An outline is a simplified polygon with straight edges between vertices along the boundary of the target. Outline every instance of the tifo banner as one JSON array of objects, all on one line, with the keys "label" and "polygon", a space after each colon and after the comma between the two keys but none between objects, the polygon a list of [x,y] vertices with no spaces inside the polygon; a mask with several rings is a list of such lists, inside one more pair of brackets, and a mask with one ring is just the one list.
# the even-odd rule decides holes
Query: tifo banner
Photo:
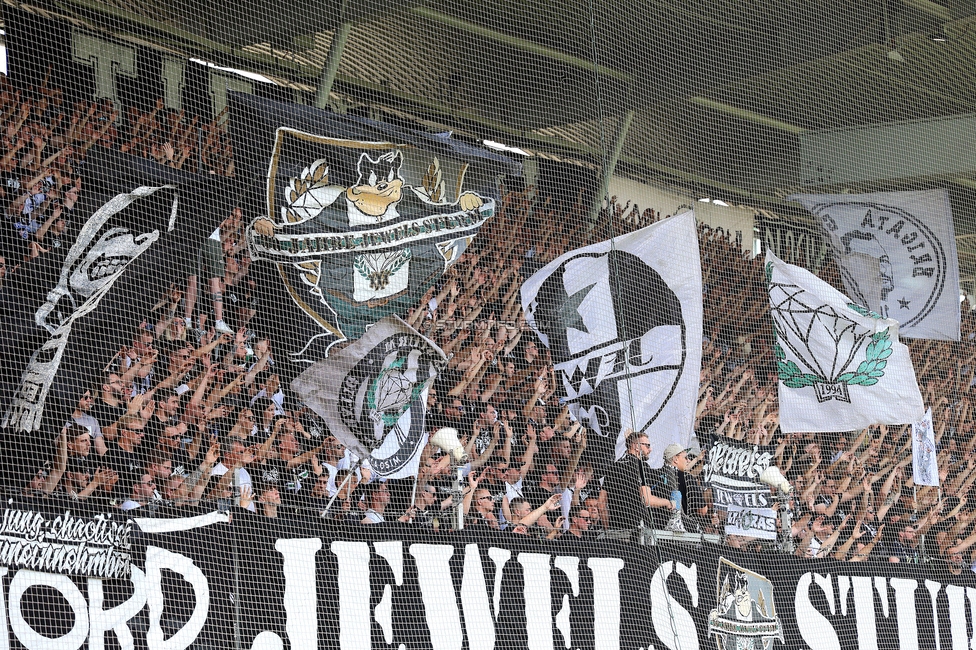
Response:
[{"label": "tifo banner", "polygon": [[14,430],[34,431],[39,428],[49,394],[60,400],[77,400],[79,387],[90,380],[92,367],[103,368],[123,346],[132,344],[133,333],[159,296],[145,288],[186,283],[186,276],[196,274],[194,265],[201,242],[221,220],[208,206],[228,193],[222,179],[183,172],[128,155],[100,148],[89,155],[92,171],[87,175],[77,203],[64,202],[63,219],[80,223],[78,235],[71,246],[55,246],[40,262],[25,269],[22,278],[3,287],[8,303],[22,308],[5,312],[0,320],[0,348],[6,363],[0,374],[0,402],[6,402],[4,425]]},{"label": "tifo banner", "polygon": [[769,487],[760,482],[760,476],[771,464],[775,456],[775,447],[751,444],[716,436],[708,450],[703,467],[702,477],[712,492],[715,508],[726,513],[726,533],[770,539],[776,539],[775,512],[772,508],[773,502]]},{"label": "tifo banner", "polygon": [[715,545],[662,543],[657,548],[605,542],[546,543],[511,534],[463,531],[432,538],[408,526],[384,526],[367,529],[329,528],[319,520],[284,522],[235,513],[231,525],[226,515],[204,515],[193,519],[139,520],[138,553],[128,580],[86,579],[11,567],[2,570],[4,647],[33,650],[70,647],[224,648],[236,646],[253,650],[285,647],[308,650],[320,647],[433,649],[556,648],[606,649],[671,648],[851,648],[895,647],[904,648],[968,647],[974,616],[965,601],[976,580],[970,570],[955,576],[937,562],[920,569],[912,565],[838,563],[829,561],[781,562],[781,555],[748,553]]},{"label": "tifo banner", "polygon": [[[23,374],[20,386],[3,421],[3,426],[28,431],[39,430],[46,398],[57,373],[75,321],[93,311],[129,265],[159,239],[161,232],[172,229],[175,220],[176,198],[172,187],[137,187],[132,192],[118,194],[99,207],[87,221],[63,261],[58,282],[35,313],[35,324],[47,330],[50,336],[35,352]],[[160,191],[170,196],[163,202],[141,201]],[[143,228],[132,229],[137,222],[144,224]]]},{"label": "tifo banner", "polygon": [[425,412],[428,390],[447,362],[443,351],[396,316],[389,316],[368,329],[362,338],[324,360],[315,363],[292,382],[292,388],[302,401],[326,421],[332,434],[361,459],[368,459],[369,467],[381,476],[392,478],[417,475],[421,452],[426,444]]},{"label": "tifo banner", "polygon": [[767,251],[766,268],[771,310],[777,342],[775,348],[779,378],[780,425],[784,432],[826,431],[831,432],[849,431],[877,424],[903,424],[917,422],[925,412],[907,346],[898,341],[898,323],[860,306],[806,270],[785,263]]},{"label": "tifo banner", "polygon": [[859,304],[900,323],[900,331],[904,337],[949,340],[960,340],[959,272],[950,199],[946,189],[924,191],[881,193],[858,195],[794,195],[787,198],[800,202],[818,218],[827,236],[847,293]]},{"label": "tifo banner", "polygon": [[573,414],[593,430],[586,449],[595,464],[606,464],[624,453],[623,430],[646,431],[653,447],[652,464],[661,466],[663,449],[670,441],[686,445],[691,438],[701,362],[702,318],[702,286],[696,225],[693,213],[688,212],[618,238],[571,251],[549,263],[525,282],[522,288],[522,303],[527,321],[550,350],[560,387]]},{"label": "tifo banner", "polygon": [[253,197],[256,217],[247,235],[252,259],[273,263],[279,278],[269,278],[304,315],[292,318],[293,336],[286,342],[292,359],[310,363],[324,357],[329,347],[340,340],[359,338],[367,326],[390,314],[404,314],[445,271],[458,261],[483,224],[496,213],[496,188],[484,168],[472,170],[472,164],[484,163],[487,153],[441,138],[417,143],[419,136],[339,117],[322,111],[234,96],[235,125],[245,130],[237,140],[244,151],[254,150],[250,178],[261,195]]},{"label": "tifo banner", "polygon": [[913,480],[916,485],[933,486],[938,486],[940,482],[939,469],[936,445],[932,423],[932,411],[929,407],[922,419],[912,425]]}]

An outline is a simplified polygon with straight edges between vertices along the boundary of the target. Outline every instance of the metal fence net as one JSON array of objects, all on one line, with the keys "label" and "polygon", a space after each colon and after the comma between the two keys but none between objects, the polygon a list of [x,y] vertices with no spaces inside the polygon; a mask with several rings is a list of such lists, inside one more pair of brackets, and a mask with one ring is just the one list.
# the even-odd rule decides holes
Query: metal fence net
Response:
[{"label": "metal fence net", "polygon": [[4,73],[0,78],[0,482],[6,504],[0,529],[0,647],[60,650],[79,648],[652,648],[961,648],[973,645],[976,533],[968,500],[976,475],[972,421],[976,320],[972,67],[976,11],[964,2],[905,0],[809,3],[634,0],[627,2],[185,2],[63,0],[3,4]]}]

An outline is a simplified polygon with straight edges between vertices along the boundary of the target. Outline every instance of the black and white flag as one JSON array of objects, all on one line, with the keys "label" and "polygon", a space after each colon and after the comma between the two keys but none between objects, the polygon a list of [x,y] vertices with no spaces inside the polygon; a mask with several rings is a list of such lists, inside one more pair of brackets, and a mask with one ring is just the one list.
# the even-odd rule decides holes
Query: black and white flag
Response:
[{"label": "black and white flag", "polygon": [[77,386],[99,375],[122,345],[130,344],[132,333],[159,297],[146,287],[181,286],[194,268],[200,245],[226,215],[220,202],[230,194],[230,180],[168,168],[152,161],[102,148],[91,151],[85,187],[72,216],[81,226],[71,245],[60,246],[22,271],[23,281],[4,285],[0,303],[21,306],[13,313],[8,309],[0,318],[0,404],[5,404],[1,426],[19,432],[41,431],[48,404],[77,400]]},{"label": "black and white flag", "polygon": [[924,409],[908,348],[898,340],[899,323],[856,304],[805,269],[785,263],[767,250],[766,274],[776,338],[775,345],[779,382],[780,424],[783,432],[839,432],[855,430],[878,424],[902,424],[916,422],[922,418]]},{"label": "black and white flag", "polygon": [[332,434],[361,459],[368,460],[371,471],[388,478],[400,478],[417,474],[421,452],[426,444],[425,415],[428,390],[447,361],[443,351],[396,316],[391,315],[370,327],[361,338],[327,359],[316,362],[291,383],[292,388],[303,402],[326,421]]},{"label": "black and white flag", "polygon": [[522,304],[528,322],[550,350],[561,389],[573,413],[591,430],[587,452],[595,466],[605,465],[624,453],[623,430],[646,431],[653,447],[652,464],[660,467],[663,449],[670,441],[686,445],[692,436],[701,360],[702,312],[702,284],[695,216],[689,212],[615,239],[571,251],[551,262],[522,284]]},{"label": "black and white flag", "polygon": [[929,407],[922,419],[912,425],[913,479],[915,484],[921,486],[931,486],[938,487],[940,483],[939,469],[937,455],[937,449],[934,435],[932,419],[932,411]]},{"label": "black and white flag", "polygon": [[924,191],[881,193],[858,195],[794,195],[788,198],[801,203],[817,217],[826,234],[848,295],[859,304],[900,323],[900,332],[905,337],[956,341],[960,340],[959,274],[950,201],[946,189]]}]

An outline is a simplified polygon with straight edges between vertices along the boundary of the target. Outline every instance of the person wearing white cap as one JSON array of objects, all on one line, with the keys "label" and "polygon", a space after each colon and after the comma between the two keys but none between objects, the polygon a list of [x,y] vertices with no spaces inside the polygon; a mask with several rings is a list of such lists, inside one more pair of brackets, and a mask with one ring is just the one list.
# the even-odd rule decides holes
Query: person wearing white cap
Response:
[{"label": "person wearing white cap", "polygon": [[[701,488],[694,483],[694,479],[688,472],[692,464],[688,456],[688,449],[676,443],[671,443],[665,447],[663,456],[664,464],[662,477],[672,500],[677,506],[676,510],[683,515],[682,519],[688,523],[687,517],[695,515],[698,504],[702,503]],[[684,530],[690,530],[685,525]]]}]

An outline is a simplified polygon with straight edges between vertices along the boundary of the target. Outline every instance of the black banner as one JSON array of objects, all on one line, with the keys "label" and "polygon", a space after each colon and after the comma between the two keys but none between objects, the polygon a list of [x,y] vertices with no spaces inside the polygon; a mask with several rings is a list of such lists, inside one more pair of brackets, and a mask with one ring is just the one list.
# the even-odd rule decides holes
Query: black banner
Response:
[{"label": "black banner", "polygon": [[7,628],[0,647],[42,649],[125,647],[174,648],[288,648],[308,650],[319,647],[436,649],[547,648],[735,648],[968,648],[972,642],[976,577],[969,569],[952,576],[940,562],[922,566],[793,559],[775,552],[747,553],[719,545],[667,543],[652,547],[610,542],[541,542],[519,535],[471,530],[446,534],[407,526],[333,527],[319,519],[282,521],[237,512],[229,524],[227,516],[214,513],[192,519],[136,520],[142,532],[134,536],[132,577],[128,580],[81,579],[41,572],[0,568]]},{"label": "black banner", "polygon": [[770,219],[759,212],[756,226],[764,246],[782,260],[798,265],[817,273],[830,258],[830,250],[828,242],[824,239],[822,229],[818,224],[791,220]]},{"label": "black banner", "polygon": [[194,271],[193,263],[202,242],[227,214],[213,206],[229,204],[235,196],[229,179],[199,175],[165,167],[154,162],[99,147],[88,156],[85,189],[70,218],[78,230],[71,246],[60,247],[31,265],[0,290],[0,392],[0,404],[7,405],[0,418],[9,431],[35,431],[42,428],[42,418],[52,417],[48,430],[59,430],[65,414],[44,415],[51,398],[71,409],[83,389],[89,386],[122,345],[131,344],[133,332],[159,295],[147,287],[166,288],[171,282],[181,286]]},{"label": "black banner", "polygon": [[715,505],[719,510],[724,510],[731,506],[750,508],[767,508],[773,506],[769,488],[760,481],[761,475],[772,463],[775,457],[775,447],[751,444],[716,435],[707,451],[702,477],[714,493]]}]

